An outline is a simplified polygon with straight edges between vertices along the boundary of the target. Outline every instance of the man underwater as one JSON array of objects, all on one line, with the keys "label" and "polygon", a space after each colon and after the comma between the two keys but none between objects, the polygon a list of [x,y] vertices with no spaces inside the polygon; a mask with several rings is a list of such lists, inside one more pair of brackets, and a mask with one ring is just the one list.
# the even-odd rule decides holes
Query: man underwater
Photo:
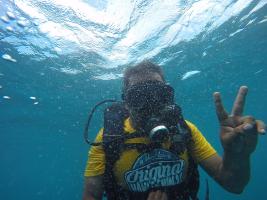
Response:
[{"label": "man underwater", "polygon": [[[103,145],[92,146],[89,152],[89,157],[85,171],[85,184],[83,200],[98,200],[102,198],[105,191],[107,199],[170,200],[174,199],[183,200],[197,199],[198,179],[197,165],[199,165],[218,183],[229,192],[241,194],[250,179],[250,156],[255,149],[257,144],[258,135],[265,134],[266,126],[263,122],[251,116],[242,116],[248,87],[244,86],[240,87],[230,115],[224,110],[219,91],[213,94],[217,115],[220,126],[220,138],[224,153],[221,158],[193,123],[183,119],[180,107],[174,103],[174,89],[166,84],[161,67],[148,61],[144,61],[139,64],[127,69],[124,74],[123,93],[123,108],[127,114],[122,119],[121,131],[115,131],[107,125],[98,133],[95,142]],[[119,120],[111,125],[118,128]],[[115,110],[113,116],[121,112]],[[120,139],[116,140],[114,136]]]}]

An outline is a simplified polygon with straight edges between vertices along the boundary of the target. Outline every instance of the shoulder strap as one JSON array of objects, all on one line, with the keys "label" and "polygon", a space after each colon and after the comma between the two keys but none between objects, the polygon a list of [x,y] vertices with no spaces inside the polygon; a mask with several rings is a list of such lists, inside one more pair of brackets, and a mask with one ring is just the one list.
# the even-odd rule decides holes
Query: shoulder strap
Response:
[{"label": "shoulder strap", "polygon": [[183,119],[184,126],[188,131],[189,134],[187,139],[186,142],[186,146],[188,150],[188,154],[189,158],[188,163],[189,161],[188,172],[187,176],[188,176],[186,183],[186,186],[188,190],[188,193],[191,199],[194,200],[198,200],[197,194],[199,189],[199,176],[198,165],[193,158],[190,152],[190,148],[189,148],[192,144],[192,133],[191,129],[187,124],[185,120]]},{"label": "shoulder strap", "polygon": [[178,128],[179,130],[176,137],[173,138],[173,142],[172,149],[176,152],[183,152],[184,149],[187,149],[189,158],[188,159],[189,164],[188,167],[187,178],[185,182],[182,186],[182,190],[179,190],[180,195],[178,193],[177,196],[178,196],[183,195],[182,199],[187,199],[198,200],[197,194],[199,189],[199,175],[198,166],[197,164],[194,160],[190,152],[190,147],[192,143],[192,132],[190,128],[187,124],[182,114],[181,108],[179,108],[180,110],[180,114],[178,124]]},{"label": "shoulder strap", "polygon": [[104,178],[104,186],[107,197],[109,200],[112,199],[112,200],[117,199],[122,200],[127,198],[123,196],[122,192],[118,191],[120,188],[116,182],[113,171],[113,167],[115,162],[119,159],[121,147],[120,147],[124,142],[123,136],[124,130],[124,121],[129,115],[123,103],[115,103],[105,109],[104,114],[104,123],[103,142],[106,160]]},{"label": "shoulder strap", "polygon": [[189,196],[190,196],[192,200],[198,200],[197,194],[199,189],[199,175],[198,166],[196,162],[193,159],[191,155],[189,155],[189,169],[187,185],[189,189]]},{"label": "shoulder strap", "polygon": [[124,131],[124,120],[129,116],[128,112],[125,107],[123,103],[113,103],[113,104],[105,109],[104,114],[104,125],[103,142],[106,149],[109,145],[107,145],[105,144],[116,141],[119,137],[120,139]]},{"label": "shoulder strap", "polygon": [[188,154],[189,158],[188,161],[189,163],[187,176],[188,176],[185,184],[188,192],[188,194],[192,200],[198,200],[197,194],[199,189],[199,176],[198,165],[193,158],[190,152],[189,146],[191,145],[192,141],[192,132],[190,128],[186,123],[185,121],[184,121],[190,134],[186,144],[188,150]]}]

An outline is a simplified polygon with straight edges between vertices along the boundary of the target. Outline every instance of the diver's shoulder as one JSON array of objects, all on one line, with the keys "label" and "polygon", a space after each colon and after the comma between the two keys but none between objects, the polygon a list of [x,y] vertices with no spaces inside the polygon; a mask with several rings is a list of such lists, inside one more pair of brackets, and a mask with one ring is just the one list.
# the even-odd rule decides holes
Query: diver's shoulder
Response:
[{"label": "diver's shoulder", "polygon": [[188,120],[184,120],[186,121],[186,123],[194,135],[194,133],[199,133],[200,133],[200,132],[197,126],[192,122]]},{"label": "diver's shoulder", "polygon": [[192,127],[196,127],[196,125],[192,122],[186,119],[185,120],[186,124],[191,128]]}]

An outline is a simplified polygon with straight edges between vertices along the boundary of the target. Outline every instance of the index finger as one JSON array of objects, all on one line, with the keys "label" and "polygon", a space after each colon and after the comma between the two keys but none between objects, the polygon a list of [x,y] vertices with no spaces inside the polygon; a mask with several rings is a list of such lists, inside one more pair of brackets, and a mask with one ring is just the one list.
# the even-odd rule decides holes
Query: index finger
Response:
[{"label": "index finger", "polygon": [[216,111],[218,119],[220,122],[228,118],[228,114],[224,108],[222,102],[221,97],[219,92],[216,92],[213,94],[215,106],[216,107]]},{"label": "index finger", "polygon": [[235,116],[241,116],[243,113],[245,102],[246,96],[248,91],[248,87],[246,86],[241,86],[238,93],[233,106],[231,114]]}]

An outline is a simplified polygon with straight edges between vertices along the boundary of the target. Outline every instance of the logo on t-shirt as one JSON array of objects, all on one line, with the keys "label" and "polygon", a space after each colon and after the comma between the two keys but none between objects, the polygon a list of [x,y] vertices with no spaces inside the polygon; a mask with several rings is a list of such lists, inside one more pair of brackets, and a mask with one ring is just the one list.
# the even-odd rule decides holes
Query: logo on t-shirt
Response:
[{"label": "logo on t-shirt", "polygon": [[130,191],[137,192],[144,192],[151,188],[160,187],[173,186],[178,184],[182,182],[185,165],[185,161],[179,158],[178,156],[171,152],[163,149],[155,149],[149,153],[145,153],[138,157],[133,166],[131,170],[125,172],[124,177]]}]

